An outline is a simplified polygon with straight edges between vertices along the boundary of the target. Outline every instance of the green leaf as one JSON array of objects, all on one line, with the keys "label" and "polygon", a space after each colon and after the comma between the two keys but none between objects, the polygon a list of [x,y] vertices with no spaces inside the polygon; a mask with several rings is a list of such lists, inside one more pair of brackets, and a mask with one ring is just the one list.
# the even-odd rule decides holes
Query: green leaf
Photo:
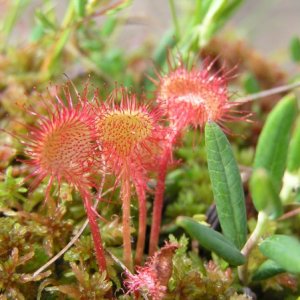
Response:
[{"label": "green leaf", "polygon": [[287,271],[293,273],[300,273],[300,244],[298,240],[293,237],[288,236],[284,235],[273,235],[262,242],[259,246],[260,251],[267,257],[272,260]]},{"label": "green leaf", "polygon": [[181,27],[181,38],[178,44],[178,48],[183,57],[187,57],[190,53],[191,50],[197,51],[201,48],[206,45],[213,36],[224,24],[237,9],[239,5],[244,1],[242,0],[233,0],[229,1],[225,0],[196,0],[194,6],[193,13]]},{"label": "green leaf", "polygon": [[76,14],[80,17],[84,17],[85,16],[85,12],[86,8],[87,0],[73,0],[74,2],[74,6]]},{"label": "green leaf", "polygon": [[27,199],[23,194],[27,192],[27,188],[20,186],[20,185],[23,180],[22,178],[14,178],[13,175],[12,170],[12,166],[9,166],[6,171],[5,177],[4,181],[0,181],[0,208],[10,206],[14,207],[14,205],[20,201],[27,202]]},{"label": "green leaf", "polygon": [[234,0],[230,1],[224,0],[213,0],[209,1],[210,5],[206,11],[205,15],[202,20],[200,28],[199,40],[200,46],[205,45],[214,34],[229,18],[232,14],[242,2],[242,0]]},{"label": "green leaf", "polygon": [[287,152],[290,138],[290,134],[293,123],[297,113],[297,104],[295,96],[291,94],[289,94],[282,99],[275,107],[269,115],[259,138],[254,161],[254,168],[263,168],[267,170],[272,178],[273,183],[276,191],[279,191],[281,187],[281,182],[285,169],[287,157]]},{"label": "green leaf", "polygon": [[230,264],[235,266],[244,264],[246,260],[244,256],[240,252],[231,241],[226,238],[218,232],[190,218],[186,217],[179,217],[176,221],[177,225],[182,227],[195,239],[205,248],[209,250],[214,252],[225,260]]},{"label": "green leaf", "polygon": [[223,21],[225,21],[230,18],[230,17],[238,8],[243,2],[245,0],[233,0],[228,3],[227,4],[226,8],[223,10],[221,15],[220,18]]},{"label": "green leaf", "polygon": [[290,51],[292,60],[296,62],[300,62],[300,41],[299,37],[295,37],[291,40],[290,45]]},{"label": "green leaf", "polygon": [[107,18],[104,22],[101,29],[101,32],[103,36],[108,37],[111,35],[115,28],[117,24],[117,18],[113,15],[108,17]]},{"label": "green leaf", "polygon": [[272,260],[267,259],[263,264],[262,263],[259,267],[255,272],[252,278],[254,281],[258,281],[267,279],[281,273],[284,273],[285,271],[285,270]]},{"label": "green leaf", "polygon": [[259,169],[254,170],[250,180],[250,189],[253,201],[255,208],[259,211],[263,211],[273,219],[277,218],[283,213],[283,209],[280,198],[273,185],[273,183],[267,171],[264,169],[259,168]]},{"label": "green leaf", "polygon": [[40,24],[38,24],[38,25],[34,27],[30,35],[30,40],[34,42],[38,41],[40,39],[44,36],[45,32],[45,31],[44,27]]},{"label": "green leaf", "polygon": [[288,171],[292,172],[296,171],[300,169],[300,154],[299,156],[300,150],[300,119],[299,117],[295,127],[293,135],[291,139],[290,146],[288,151],[287,166]]},{"label": "green leaf", "polygon": [[37,23],[38,23],[42,26],[45,31],[46,29],[54,31],[57,30],[57,26],[55,25],[51,19],[51,16],[48,16],[47,13],[45,13],[39,10],[36,10],[35,12],[35,16]]},{"label": "green leaf", "polygon": [[244,91],[245,89],[246,94],[250,94],[259,92],[260,90],[259,82],[257,80],[254,75],[255,74],[249,73],[247,73],[243,81]]},{"label": "green leaf", "polygon": [[240,249],[241,249],[246,240],[247,228],[247,224],[245,204],[244,193],[239,170],[230,145],[225,135],[216,123],[207,123],[205,130],[205,141],[207,153],[209,175],[212,183],[213,192],[219,219],[223,233],[229,239]]}]

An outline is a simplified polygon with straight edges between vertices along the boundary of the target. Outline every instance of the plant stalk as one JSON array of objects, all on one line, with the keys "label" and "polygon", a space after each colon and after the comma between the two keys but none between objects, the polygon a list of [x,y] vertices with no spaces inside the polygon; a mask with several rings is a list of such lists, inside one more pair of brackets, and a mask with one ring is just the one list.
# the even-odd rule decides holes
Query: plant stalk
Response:
[{"label": "plant stalk", "polygon": [[86,210],[93,239],[94,243],[95,250],[97,262],[99,267],[102,272],[106,271],[106,265],[105,254],[103,246],[99,228],[96,219],[96,215],[94,211],[92,209],[92,205],[91,200],[89,195],[85,195],[83,198],[84,205]]},{"label": "plant stalk", "polygon": [[268,97],[277,94],[290,91],[290,90],[295,89],[300,87],[300,82],[296,82],[294,83],[277,87],[262,91],[257,93],[251,94],[247,96],[239,98],[240,99],[234,100],[237,102],[249,102],[266,97]]},{"label": "plant stalk", "polygon": [[125,171],[125,175],[122,180],[121,187],[122,210],[123,235],[123,245],[124,249],[123,256],[125,266],[131,271],[133,270],[132,257],[131,238],[130,217],[130,200],[131,196],[130,187],[130,183],[129,176],[126,176],[126,172]]},{"label": "plant stalk", "polygon": [[241,252],[246,258],[246,263],[243,265],[238,267],[238,275],[240,280],[245,284],[247,284],[248,278],[248,259],[253,249],[257,244],[262,235],[263,234],[265,225],[268,220],[268,216],[264,213],[266,212],[261,211],[260,213],[259,211],[257,223],[255,228],[241,251]]},{"label": "plant stalk", "polygon": [[167,171],[168,166],[171,155],[172,149],[172,143],[170,142],[166,147],[161,159],[159,168],[159,172],[156,189],[154,202],[153,206],[152,221],[152,225],[151,229],[150,238],[149,254],[150,256],[154,255],[155,251],[157,250],[158,244],[161,225],[162,212],[165,187],[165,183]]},{"label": "plant stalk", "polygon": [[138,184],[136,184],[136,190],[138,198],[139,204],[139,222],[138,237],[136,251],[135,264],[137,265],[141,265],[145,246],[146,228],[147,224],[147,220],[146,191],[146,186]]}]

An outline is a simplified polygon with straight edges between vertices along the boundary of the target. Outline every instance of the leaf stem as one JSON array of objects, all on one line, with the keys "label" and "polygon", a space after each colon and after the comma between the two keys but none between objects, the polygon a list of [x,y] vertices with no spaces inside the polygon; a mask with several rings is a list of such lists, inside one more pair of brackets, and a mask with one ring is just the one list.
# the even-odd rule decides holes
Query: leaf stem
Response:
[{"label": "leaf stem", "polygon": [[300,82],[295,82],[297,83],[294,83],[277,87],[260,92],[248,95],[249,96],[242,97],[234,101],[239,102],[250,102],[259,99],[263,98],[288,91],[300,87]]},{"label": "leaf stem", "polygon": [[170,142],[166,147],[161,159],[159,168],[159,172],[156,189],[154,202],[153,206],[152,221],[152,225],[151,230],[150,237],[149,256],[155,255],[154,254],[157,249],[158,245],[161,223],[163,205],[165,186],[165,184],[167,169],[171,155],[172,149],[172,143]]},{"label": "leaf stem", "polygon": [[211,1],[211,3],[202,21],[200,26],[198,26],[199,45],[200,49],[204,47],[208,42],[212,35],[211,30],[212,26],[216,21],[218,14],[220,14],[222,10],[226,5],[227,1],[223,0],[220,0],[216,1]]},{"label": "leaf stem", "polygon": [[124,250],[123,255],[124,263],[129,270],[131,271],[133,270],[132,259],[131,236],[130,219],[130,200],[131,196],[130,185],[130,180],[128,176],[126,176],[126,171],[124,176],[123,174],[123,177],[121,187],[122,208],[123,236],[123,244]]},{"label": "leaf stem", "polygon": [[262,235],[263,234],[265,225],[268,220],[268,215],[264,212],[262,211],[258,213],[258,218],[256,226],[246,243],[241,251],[241,253],[245,256],[247,260],[245,264],[239,267],[238,266],[238,271],[239,279],[245,284],[247,284],[248,278],[248,259],[253,249],[257,244]]},{"label": "leaf stem", "polygon": [[174,2],[174,0],[169,0],[169,2],[172,18],[175,29],[175,31],[176,39],[179,40],[180,38],[180,29],[177,16],[176,10]]},{"label": "leaf stem", "polygon": [[101,237],[99,228],[97,222],[96,217],[96,213],[93,211],[92,206],[90,195],[85,195],[84,197],[83,195],[83,200],[89,222],[89,224],[91,231],[94,243],[95,250],[97,262],[99,267],[102,272],[106,271],[106,265],[105,254]]},{"label": "leaf stem", "polygon": [[146,187],[144,186],[139,185],[141,184],[136,184],[136,190],[138,198],[139,204],[139,221],[138,238],[137,242],[136,251],[135,263],[136,265],[140,265],[142,261],[144,251],[145,243],[146,232],[147,220],[146,191],[145,193]]}]

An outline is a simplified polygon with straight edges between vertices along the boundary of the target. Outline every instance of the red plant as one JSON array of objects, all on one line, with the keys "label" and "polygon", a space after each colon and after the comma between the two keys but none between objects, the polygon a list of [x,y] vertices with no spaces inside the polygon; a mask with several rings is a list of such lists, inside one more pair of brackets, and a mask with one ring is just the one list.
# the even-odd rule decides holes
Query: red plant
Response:
[{"label": "red plant", "polygon": [[167,285],[172,274],[173,267],[172,263],[172,259],[174,254],[178,247],[178,245],[174,244],[166,244],[161,250],[156,252],[153,256],[149,258],[144,267],[137,267],[137,274],[132,274],[128,272],[125,272],[127,278],[125,279],[124,283],[128,290],[128,293],[134,293],[136,294],[140,292],[144,293],[150,296],[154,300],[158,300],[163,299],[166,293],[167,289]]},{"label": "red plant", "polygon": [[46,190],[46,201],[49,197],[51,187],[54,181],[58,181],[59,186],[62,180],[75,187],[81,194],[89,220],[95,246],[97,261],[101,270],[104,271],[106,267],[105,257],[100,234],[96,219],[96,214],[92,208],[90,188],[95,186],[90,176],[93,172],[95,163],[94,157],[99,156],[98,148],[95,142],[94,121],[94,117],[91,112],[91,109],[86,96],[87,88],[82,96],[78,95],[77,99],[78,103],[74,103],[69,88],[64,88],[66,103],[58,95],[56,90],[55,101],[50,96],[49,103],[44,100],[42,102],[45,106],[48,112],[48,116],[44,116],[33,111],[28,111],[37,116],[37,122],[35,126],[29,126],[29,134],[26,138],[25,147],[25,152],[30,159],[25,162],[33,168],[33,172],[28,176],[33,178],[31,189],[35,188],[38,184],[46,178],[49,178]]},{"label": "red plant", "polygon": [[208,121],[212,121],[221,124],[225,121],[232,121],[245,119],[245,115],[239,116],[241,113],[233,108],[240,104],[236,102],[229,102],[226,75],[223,75],[221,70],[215,73],[212,72],[213,63],[210,64],[204,63],[202,69],[199,69],[194,66],[189,70],[181,60],[174,68],[169,62],[169,72],[164,75],[158,75],[158,81],[154,80],[157,86],[157,101],[166,113],[170,122],[170,126],[173,130],[169,137],[168,144],[160,160],[159,175],[155,197],[152,218],[152,224],[150,240],[150,256],[156,251],[158,243],[160,229],[162,208],[163,204],[163,197],[165,186],[165,180],[167,168],[171,157],[172,150],[177,138],[188,125],[202,129]]},{"label": "red plant", "polygon": [[[157,93],[157,100],[160,105],[164,107],[172,126],[179,132],[189,125],[202,128],[209,121],[216,122],[220,124],[225,121],[238,120],[242,118],[236,115],[242,113],[233,109],[233,108],[241,104],[237,102],[230,102],[229,97],[227,83],[227,78],[228,74],[222,74],[222,69],[217,72],[212,72],[213,62],[209,64],[205,61],[200,69],[194,66],[189,70],[181,61],[176,67],[169,66],[170,71],[165,75],[159,75],[159,79]],[[242,119],[246,119],[243,115]]]},{"label": "red plant", "polygon": [[[161,152],[163,142],[167,131],[159,125],[161,114],[158,109],[150,110],[148,106],[138,104],[136,96],[122,88],[116,89],[108,101],[99,104],[97,110],[98,116],[96,122],[97,138],[106,163],[106,167],[116,176],[116,183],[121,182],[121,196],[123,203],[123,225],[124,247],[124,262],[130,270],[132,266],[131,242],[130,225],[130,212],[131,182],[135,185],[139,201],[139,229],[137,247],[136,261],[139,265],[141,261],[145,242],[146,220],[147,215],[145,193],[148,176],[148,172],[157,169],[156,165],[157,159]],[[120,104],[117,104],[118,95],[120,98]]]},{"label": "red plant", "polygon": [[161,285],[156,271],[151,266],[139,267],[137,269],[137,274],[133,275],[130,273],[126,273],[128,278],[124,282],[128,289],[128,293],[134,293],[141,292],[151,296],[151,299],[156,300],[162,300],[166,292],[166,286]]}]

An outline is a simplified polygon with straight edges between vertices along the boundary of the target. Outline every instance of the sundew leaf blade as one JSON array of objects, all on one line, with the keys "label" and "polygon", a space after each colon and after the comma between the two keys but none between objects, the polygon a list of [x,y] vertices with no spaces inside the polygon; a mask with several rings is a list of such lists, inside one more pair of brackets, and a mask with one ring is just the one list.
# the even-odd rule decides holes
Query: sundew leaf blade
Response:
[{"label": "sundew leaf blade", "polygon": [[207,123],[205,130],[205,141],[207,154],[208,168],[218,215],[222,230],[225,236],[233,242],[237,248],[241,249],[246,240],[247,230],[247,223],[244,193],[239,170],[230,145],[225,135],[216,123]]},{"label": "sundew leaf blade", "polygon": [[230,264],[235,266],[245,264],[245,258],[230,240],[229,240],[224,236],[218,232],[190,218],[186,217],[179,217],[176,222],[179,226],[184,228],[189,235],[193,238],[199,242],[201,246],[209,250],[214,252],[221,257]]}]

